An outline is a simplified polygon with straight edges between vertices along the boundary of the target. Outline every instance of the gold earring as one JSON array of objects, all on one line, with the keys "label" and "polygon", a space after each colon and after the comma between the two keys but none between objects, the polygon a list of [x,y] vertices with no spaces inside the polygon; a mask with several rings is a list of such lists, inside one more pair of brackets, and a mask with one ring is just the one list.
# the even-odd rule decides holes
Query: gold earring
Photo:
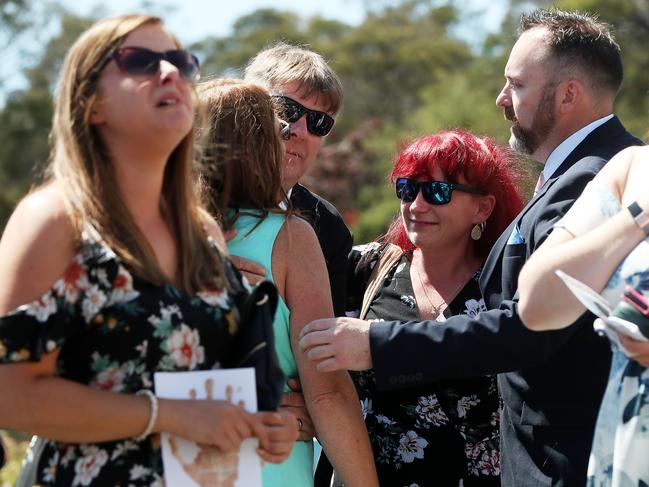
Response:
[{"label": "gold earring", "polygon": [[471,231],[470,235],[472,239],[476,241],[480,239],[481,238],[485,228],[486,228],[486,221],[484,221],[474,225]]}]

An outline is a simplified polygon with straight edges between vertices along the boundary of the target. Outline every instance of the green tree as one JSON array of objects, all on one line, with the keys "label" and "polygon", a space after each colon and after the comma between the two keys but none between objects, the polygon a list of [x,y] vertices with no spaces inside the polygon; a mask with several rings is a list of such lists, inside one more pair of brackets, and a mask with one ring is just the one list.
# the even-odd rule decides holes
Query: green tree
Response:
[{"label": "green tree", "polygon": [[17,201],[38,178],[49,156],[48,136],[52,115],[52,93],[55,88],[56,78],[66,51],[79,34],[88,27],[92,20],[62,12],[60,19],[61,27],[60,34],[50,40],[36,65],[25,71],[29,86],[26,89],[15,91],[9,95],[0,115],[0,193],[0,229],[5,223]]},{"label": "green tree", "polygon": [[232,35],[225,37],[209,38],[194,44],[190,47],[199,52],[202,60],[202,71],[208,76],[232,76],[237,77],[242,75],[242,69],[250,58],[254,56],[258,51],[275,42],[282,40],[287,42],[301,44],[306,42],[306,37],[300,29],[300,18],[294,13],[269,9],[260,9],[238,19],[234,24]]}]

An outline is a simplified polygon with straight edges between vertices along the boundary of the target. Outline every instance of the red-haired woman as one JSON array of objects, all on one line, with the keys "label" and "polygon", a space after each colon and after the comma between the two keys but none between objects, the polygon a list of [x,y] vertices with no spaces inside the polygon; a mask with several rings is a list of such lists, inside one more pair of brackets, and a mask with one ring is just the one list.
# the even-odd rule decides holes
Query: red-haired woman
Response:
[{"label": "red-haired woman", "polygon": [[[352,272],[349,293],[348,310],[360,310],[366,293],[363,317],[369,320],[444,320],[454,314],[476,314],[485,308],[478,285],[482,265],[493,243],[523,206],[516,184],[518,174],[512,153],[489,140],[461,131],[450,131],[422,137],[414,141],[399,154],[390,178],[401,201],[399,215],[381,241],[355,247],[350,255]],[[399,394],[377,391],[372,371],[352,372],[358,390],[381,484],[394,485],[499,485],[499,399],[494,376],[440,381],[421,388],[401,390]],[[367,293],[369,280],[380,261],[378,288]]]}]

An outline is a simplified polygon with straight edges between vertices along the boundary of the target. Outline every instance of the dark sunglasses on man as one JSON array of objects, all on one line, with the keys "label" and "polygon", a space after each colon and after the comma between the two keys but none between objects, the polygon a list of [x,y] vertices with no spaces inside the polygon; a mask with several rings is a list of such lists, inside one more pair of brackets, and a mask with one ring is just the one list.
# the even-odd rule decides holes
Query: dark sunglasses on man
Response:
[{"label": "dark sunglasses on man", "polygon": [[162,52],[154,51],[140,47],[127,47],[118,49],[113,52],[111,57],[122,71],[133,76],[151,76],[156,74],[159,69],[160,62],[164,60],[175,66],[183,77],[190,81],[197,81],[200,75],[200,66],[197,56],[186,50],[170,50]]},{"label": "dark sunglasses on man", "polygon": [[290,140],[291,133],[291,129],[290,124],[286,121],[279,119],[278,124],[279,122],[279,135],[282,140]]},{"label": "dark sunglasses on man", "polygon": [[396,195],[402,202],[413,202],[421,189],[425,201],[432,205],[443,205],[447,204],[451,201],[452,193],[455,190],[473,194],[485,194],[481,190],[469,187],[456,183],[452,183],[432,180],[428,181],[420,181],[410,178],[397,178],[395,186],[396,191]]},{"label": "dark sunglasses on man", "polygon": [[332,129],[335,121],[333,117],[324,112],[310,109],[305,107],[301,104],[293,99],[286,96],[276,95],[272,98],[281,106],[281,118],[290,123],[296,123],[302,116],[306,114],[307,129],[311,134],[322,137],[326,136]]}]

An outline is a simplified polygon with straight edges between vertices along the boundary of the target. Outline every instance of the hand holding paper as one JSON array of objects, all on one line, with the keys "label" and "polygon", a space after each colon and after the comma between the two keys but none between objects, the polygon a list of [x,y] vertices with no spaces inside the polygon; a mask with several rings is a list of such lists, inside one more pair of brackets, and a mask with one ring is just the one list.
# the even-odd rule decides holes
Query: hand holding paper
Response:
[{"label": "hand holding paper", "polygon": [[610,303],[603,297],[582,282],[560,270],[556,270],[556,274],[587,309],[599,317],[595,321],[593,326],[598,333],[606,335],[610,340],[621,348],[627,355],[632,356],[632,353],[624,345],[620,340],[618,334],[640,342],[649,342],[649,339],[641,331],[637,324],[615,315],[614,310]]}]

